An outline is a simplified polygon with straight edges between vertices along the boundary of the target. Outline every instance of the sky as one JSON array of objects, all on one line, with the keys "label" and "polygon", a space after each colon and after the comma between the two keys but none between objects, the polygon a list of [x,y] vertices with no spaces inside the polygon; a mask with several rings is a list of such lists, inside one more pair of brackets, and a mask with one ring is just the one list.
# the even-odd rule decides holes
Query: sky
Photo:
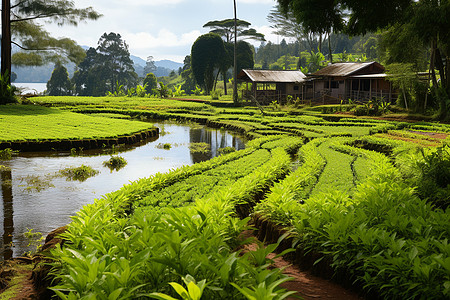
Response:
[{"label": "sky", "polygon": [[[183,62],[185,56],[190,54],[192,45],[199,36],[210,31],[202,26],[209,21],[233,18],[234,13],[232,0],[101,0],[74,0],[75,6],[81,8],[92,6],[95,10],[104,15],[99,20],[80,23],[77,27],[67,26],[59,27],[55,25],[44,24],[45,28],[55,37],[67,37],[77,41],[78,45],[96,47],[101,34],[112,32],[119,33],[129,46],[130,53],[145,59],[151,55],[155,61],[166,59],[178,62]],[[266,35],[266,41],[279,42],[283,38],[272,34],[273,30],[267,20],[267,16],[276,3],[276,0],[237,0],[237,17],[252,23],[251,27]],[[259,46],[261,42],[252,42],[255,46]]]}]

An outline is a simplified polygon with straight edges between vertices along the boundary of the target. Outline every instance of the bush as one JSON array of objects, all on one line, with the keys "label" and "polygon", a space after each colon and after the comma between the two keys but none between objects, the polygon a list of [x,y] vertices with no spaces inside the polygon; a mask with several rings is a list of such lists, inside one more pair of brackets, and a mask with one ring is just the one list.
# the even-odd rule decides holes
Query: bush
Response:
[{"label": "bush", "polygon": [[86,181],[87,179],[96,175],[100,172],[96,170],[89,166],[83,165],[79,166],[81,167],[74,167],[66,168],[60,171],[60,174],[64,176],[69,180]]},{"label": "bush", "polygon": [[9,84],[8,83],[9,76],[8,74],[2,75],[0,73],[0,104],[14,103],[18,101],[15,94],[17,90],[17,88]]},{"label": "bush", "polygon": [[218,89],[217,90],[211,91],[210,96],[211,94],[211,99],[214,100],[219,100],[222,95],[222,90]]},{"label": "bush", "polygon": [[117,156],[111,156],[111,158],[103,163],[104,166],[108,167],[111,171],[114,170],[118,171],[119,170],[126,166],[127,162],[123,157]]},{"label": "bush", "polygon": [[450,147],[447,143],[434,149],[425,149],[421,148],[413,152],[401,155],[397,159],[397,163],[405,176],[411,180],[413,185],[417,186],[417,192],[421,199],[428,199],[429,202],[444,209],[448,208],[450,201]]}]

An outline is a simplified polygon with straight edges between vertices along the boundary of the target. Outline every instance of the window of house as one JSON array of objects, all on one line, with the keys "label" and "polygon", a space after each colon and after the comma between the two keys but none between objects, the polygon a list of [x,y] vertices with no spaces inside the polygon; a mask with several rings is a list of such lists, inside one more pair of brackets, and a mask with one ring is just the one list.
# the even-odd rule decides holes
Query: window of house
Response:
[{"label": "window of house", "polygon": [[294,92],[295,91],[299,91],[299,87],[300,86],[296,85],[294,86],[293,87]]},{"label": "window of house", "polygon": [[331,85],[330,86],[330,81],[326,81],[325,84],[325,88],[327,89],[332,88],[330,89],[335,89],[339,88],[339,82],[337,81],[331,81]]}]

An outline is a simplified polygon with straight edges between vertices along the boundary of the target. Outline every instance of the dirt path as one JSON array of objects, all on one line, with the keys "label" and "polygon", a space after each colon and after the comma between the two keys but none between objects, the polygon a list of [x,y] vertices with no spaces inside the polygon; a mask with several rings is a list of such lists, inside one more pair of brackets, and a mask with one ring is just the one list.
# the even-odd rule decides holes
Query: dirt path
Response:
[{"label": "dirt path", "polygon": [[[273,268],[285,268],[283,273],[293,278],[294,279],[285,283],[281,286],[288,290],[297,292],[297,294],[286,299],[299,299],[298,296],[306,300],[359,300],[364,299],[356,293],[345,288],[333,282],[311,274],[311,272],[302,270],[280,257],[275,259],[276,253],[272,253],[267,257],[274,260]],[[251,231],[243,232],[243,236],[247,237],[254,238],[256,242],[246,245],[242,251],[252,251],[257,249],[259,240],[253,236]]]}]

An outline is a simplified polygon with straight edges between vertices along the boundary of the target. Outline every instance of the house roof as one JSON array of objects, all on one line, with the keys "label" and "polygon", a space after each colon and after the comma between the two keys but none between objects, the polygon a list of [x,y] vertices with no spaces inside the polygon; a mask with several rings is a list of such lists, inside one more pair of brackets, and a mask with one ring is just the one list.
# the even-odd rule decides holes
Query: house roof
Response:
[{"label": "house roof", "polygon": [[315,77],[320,76],[331,76],[342,77],[349,76],[370,66],[375,64],[379,68],[384,70],[384,67],[380,64],[376,62],[353,63],[336,63],[329,65],[318,71],[310,75]]},{"label": "house roof", "polygon": [[297,83],[305,81],[305,75],[301,71],[269,70],[257,70],[243,69],[238,75],[238,79],[254,82],[263,83]]}]

